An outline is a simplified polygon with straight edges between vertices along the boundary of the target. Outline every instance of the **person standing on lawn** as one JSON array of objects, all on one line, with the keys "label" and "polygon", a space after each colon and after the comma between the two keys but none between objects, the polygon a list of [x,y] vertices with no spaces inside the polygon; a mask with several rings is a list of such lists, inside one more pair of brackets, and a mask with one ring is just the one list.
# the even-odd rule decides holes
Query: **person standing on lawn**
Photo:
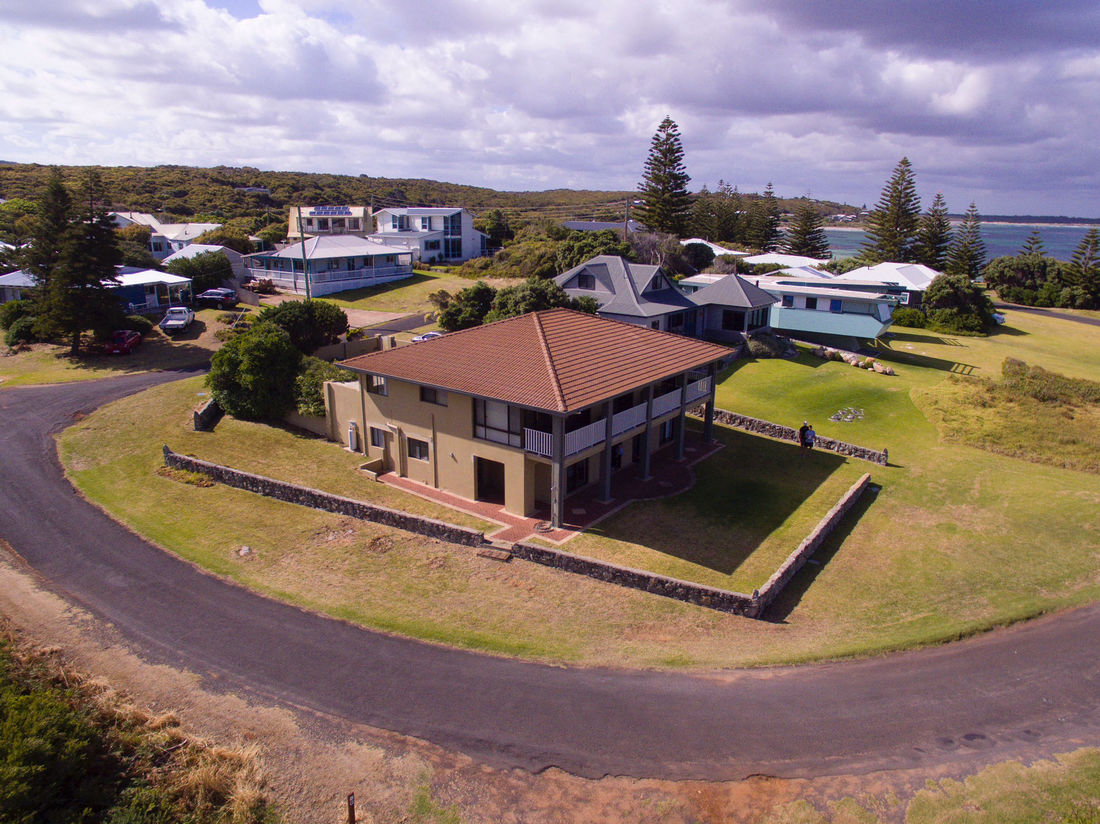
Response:
[{"label": "person standing on lawn", "polygon": [[798,441],[802,452],[805,453],[807,448],[807,442],[806,444],[807,434],[811,428],[808,422],[804,421],[803,425],[798,429]]}]

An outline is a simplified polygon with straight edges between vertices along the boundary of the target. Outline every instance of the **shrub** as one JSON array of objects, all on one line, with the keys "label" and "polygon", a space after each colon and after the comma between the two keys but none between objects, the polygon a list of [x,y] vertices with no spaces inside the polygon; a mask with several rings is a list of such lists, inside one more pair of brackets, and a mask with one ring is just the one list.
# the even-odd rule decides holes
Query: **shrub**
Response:
[{"label": "shrub", "polygon": [[773,358],[782,356],[786,348],[785,344],[773,335],[765,333],[758,333],[750,337],[747,344],[750,355],[755,358]]},{"label": "shrub", "polygon": [[245,420],[277,419],[283,415],[293,400],[293,385],[302,356],[285,330],[270,322],[260,322],[247,331],[232,338],[212,357],[211,370],[207,377],[207,383],[213,397],[227,413]]},{"label": "shrub", "polygon": [[913,328],[924,328],[926,324],[926,318],[924,314],[921,310],[910,307],[897,307],[892,314],[892,323],[895,325]]},{"label": "shrub", "polygon": [[125,317],[125,328],[131,329],[138,332],[144,336],[151,332],[154,326],[153,320],[140,315],[130,315]]},{"label": "shrub", "polygon": [[17,319],[8,327],[5,337],[5,342],[7,346],[11,347],[21,343],[33,343],[38,339],[35,330],[36,318],[29,316],[25,316]]},{"label": "shrub", "polygon": [[34,310],[31,301],[27,300],[13,300],[0,305],[0,328],[9,329],[13,323],[21,318],[31,316]]},{"label": "shrub", "polygon": [[348,330],[349,325],[346,313],[337,305],[321,300],[305,300],[303,301],[287,301],[275,306],[267,307],[260,312],[257,318],[257,322],[270,322],[282,328],[288,333],[293,344],[304,354],[310,354],[320,347],[337,341],[340,335]]},{"label": "shrub", "polygon": [[320,417],[326,414],[323,390],[323,384],[327,381],[345,381],[354,379],[354,373],[315,357],[305,357],[302,361],[302,367],[294,381],[294,399],[297,410],[300,414]]}]

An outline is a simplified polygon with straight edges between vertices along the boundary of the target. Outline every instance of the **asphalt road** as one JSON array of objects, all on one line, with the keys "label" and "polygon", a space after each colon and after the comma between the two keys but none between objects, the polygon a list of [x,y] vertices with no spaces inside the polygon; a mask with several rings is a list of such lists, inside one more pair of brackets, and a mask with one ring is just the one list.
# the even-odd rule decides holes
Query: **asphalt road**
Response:
[{"label": "asphalt road", "polygon": [[205,574],[146,543],[76,495],[61,473],[50,434],[104,402],[176,376],[156,374],[64,385],[0,390],[0,535],[58,591],[114,625],[149,660],[189,667],[215,688],[327,713],[429,740],[491,763],[536,771],[553,766],[584,776],[622,775],[673,778],[730,779],[756,773],[801,777],[1044,754],[1100,742],[1099,604],[952,645],[862,661],[703,675],[555,667],[494,658],[374,633],[277,603]]}]

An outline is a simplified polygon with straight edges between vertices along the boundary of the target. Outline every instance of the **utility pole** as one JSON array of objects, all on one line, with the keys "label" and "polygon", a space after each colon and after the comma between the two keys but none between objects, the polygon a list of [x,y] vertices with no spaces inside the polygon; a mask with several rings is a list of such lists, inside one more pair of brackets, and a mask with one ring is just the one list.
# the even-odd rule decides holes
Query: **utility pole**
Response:
[{"label": "utility pole", "polygon": [[[301,206],[297,206],[297,214],[299,229],[299,233],[301,241],[303,270],[305,282],[306,296],[306,300],[310,300],[311,296],[310,281],[308,267],[308,260],[306,252],[304,231],[302,225]],[[295,292],[297,288],[296,285],[296,277],[295,280]]]},{"label": "utility pole", "polygon": [[627,243],[628,230],[629,222],[630,218],[629,217],[631,201],[630,197],[627,197],[625,204],[625,212],[623,230],[623,241]]}]

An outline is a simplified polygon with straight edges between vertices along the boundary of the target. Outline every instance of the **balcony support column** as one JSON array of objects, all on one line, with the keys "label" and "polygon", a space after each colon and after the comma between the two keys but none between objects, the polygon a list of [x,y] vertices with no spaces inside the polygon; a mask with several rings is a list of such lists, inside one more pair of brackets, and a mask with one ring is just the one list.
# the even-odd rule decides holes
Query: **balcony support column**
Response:
[{"label": "balcony support column", "polygon": [[703,441],[708,444],[713,443],[714,439],[713,434],[715,410],[716,381],[717,371],[717,363],[711,363],[708,370],[708,374],[710,382],[710,388],[709,393],[706,397],[704,421],[703,434]]},{"label": "balcony support column", "polygon": [[653,407],[653,396],[654,392],[652,383],[646,388],[646,404],[645,427],[643,435],[641,478],[644,481],[648,481],[651,476],[651,430]]},{"label": "balcony support column", "polygon": [[684,373],[679,379],[680,385],[680,392],[679,409],[677,417],[677,432],[676,437],[675,458],[679,461],[684,459],[685,452],[686,418],[685,414],[686,410],[688,379],[688,374]]},{"label": "balcony support column", "polygon": [[613,422],[613,400],[607,400],[605,407],[605,440],[601,466],[601,502],[605,503],[611,501],[611,490]]},{"label": "balcony support column", "polygon": [[551,489],[551,510],[550,523],[555,528],[561,528],[564,506],[566,482],[564,459],[564,416],[554,415],[552,419]]}]

